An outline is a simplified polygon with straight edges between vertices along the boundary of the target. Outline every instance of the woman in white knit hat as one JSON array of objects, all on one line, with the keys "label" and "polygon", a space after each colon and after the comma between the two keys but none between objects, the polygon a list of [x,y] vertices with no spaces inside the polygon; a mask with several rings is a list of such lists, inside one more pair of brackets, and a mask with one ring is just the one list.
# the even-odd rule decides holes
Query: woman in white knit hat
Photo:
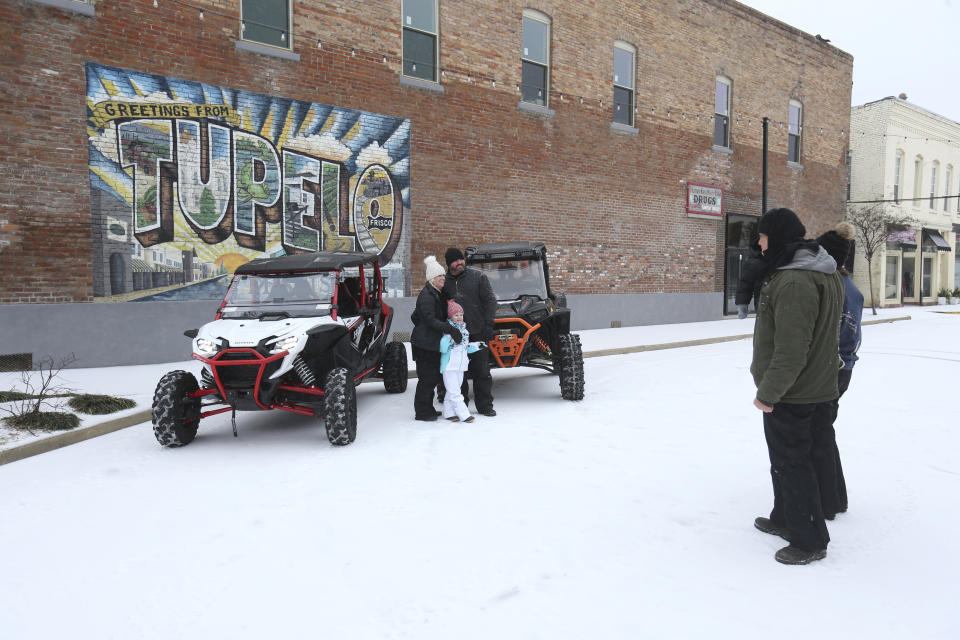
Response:
[{"label": "woman in white knit hat", "polygon": [[440,366],[441,355],[440,350],[441,337],[446,333],[458,345],[462,340],[462,334],[451,324],[447,322],[447,301],[442,293],[446,275],[446,271],[432,254],[424,260],[426,274],[426,283],[418,296],[412,319],[414,326],[411,336],[411,343],[418,379],[414,400],[415,420],[436,421],[439,415],[433,405],[433,391],[442,381]]}]

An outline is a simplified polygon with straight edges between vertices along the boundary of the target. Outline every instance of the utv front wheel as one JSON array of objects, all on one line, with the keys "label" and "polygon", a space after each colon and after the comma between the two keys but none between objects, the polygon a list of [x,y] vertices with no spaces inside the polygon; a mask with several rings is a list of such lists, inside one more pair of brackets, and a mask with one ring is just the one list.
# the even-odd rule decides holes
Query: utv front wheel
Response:
[{"label": "utv front wheel", "polygon": [[353,377],[346,368],[334,368],[327,376],[324,389],[325,407],[324,420],[328,439],[331,444],[340,446],[352,443],[356,436],[357,416],[355,387]]},{"label": "utv front wheel", "polygon": [[200,400],[189,396],[189,394],[198,390],[198,384],[194,374],[180,370],[166,373],[160,380],[155,391],[152,408],[152,421],[155,437],[162,446],[177,447],[187,445],[195,438],[198,428],[201,411]]},{"label": "utv front wheel", "polygon": [[564,399],[578,401],[583,399],[584,393],[583,359],[579,336],[575,334],[560,334],[559,339],[559,379],[561,394]]},{"label": "utv front wheel", "polygon": [[406,390],[408,381],[408,363],[406,349],[403,343],[394,341],[386,344],[382,365],[382,374],[385,388],[388,393],[402,393]]}]

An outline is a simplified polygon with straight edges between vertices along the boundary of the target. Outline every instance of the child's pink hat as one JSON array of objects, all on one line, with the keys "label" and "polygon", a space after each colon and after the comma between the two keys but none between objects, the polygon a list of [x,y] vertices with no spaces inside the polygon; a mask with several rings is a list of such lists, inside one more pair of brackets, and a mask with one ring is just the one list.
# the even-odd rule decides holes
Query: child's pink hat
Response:
[{"label": "child's pink hat", "polygon": [[463,313],[463,307],[454,300],[449,300],[447,306],[448,317],[452,318],[456,313]]}]

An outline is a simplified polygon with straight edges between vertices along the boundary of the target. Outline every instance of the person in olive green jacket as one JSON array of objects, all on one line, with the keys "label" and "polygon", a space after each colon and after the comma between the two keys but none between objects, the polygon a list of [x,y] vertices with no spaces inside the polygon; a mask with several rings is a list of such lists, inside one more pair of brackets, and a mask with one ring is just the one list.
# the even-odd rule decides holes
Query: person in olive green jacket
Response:
[{"label": "person in olive green jacket", "polygon": [[759,530],[785,538],[791,544],[776,552],[775,559],[786,564],[805,564],[825,557],[829,535],[824,521],[814,460],[818,456],[832,455],[834,444],[814,419],[818,412],[827,411],[838,395],[837,378],[841,362],[838,355],[838,337],[845,287],[837,271],[835,260],[814,240],[803,240],[806,230],[793,210],[781,208],[768,211],[759,220],[760,245],[767,263],[767,271],[762,283],[754,333],[754,346],[751,370],[757,389],[754,405],[763,412],[765,433],[771,465],[774,505],[769,518],[756,518],[755,525]]}]

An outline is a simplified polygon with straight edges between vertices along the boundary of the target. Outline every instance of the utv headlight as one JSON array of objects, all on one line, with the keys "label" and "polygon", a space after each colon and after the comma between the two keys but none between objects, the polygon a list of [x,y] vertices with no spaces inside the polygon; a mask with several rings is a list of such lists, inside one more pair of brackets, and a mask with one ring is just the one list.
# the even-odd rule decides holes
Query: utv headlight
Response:
[{"label": "utv headlight", "polygon": [[271,353],[278,353],[284,351],[289,351],[296,347],[299,341],[299,336],[294,335],[282,338],[275,342],[271,351]]},{"label": "utv headlight", "polygon": [[210,340],[203,338],[198,338],[196,341],[196,345],[197,349],[200,353],[209,354],[215,353],[218,349],[217,343]]},{"label": "utv headlight", "polygon": [[530,319],[534,322],[539,322],[544,319],[549,315],[549,311],[545,308],[541,308],[541,309],[531,312]]}]

